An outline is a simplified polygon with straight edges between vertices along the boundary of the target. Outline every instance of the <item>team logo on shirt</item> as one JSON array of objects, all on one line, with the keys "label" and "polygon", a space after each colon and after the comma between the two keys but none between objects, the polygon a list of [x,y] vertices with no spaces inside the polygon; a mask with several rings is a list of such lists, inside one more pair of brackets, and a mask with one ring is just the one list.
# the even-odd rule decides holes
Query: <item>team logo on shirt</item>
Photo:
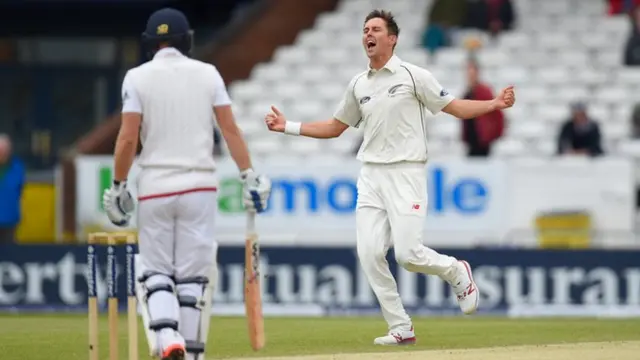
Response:
[{"label": "team logo on shirt", "polygon": [[448,95],[450,94],[446,91],[448,90],[442,89],[440,93],[441,98],[442,97],[444,97]]},{"label": "team logo on shirt", "polygon": [[394,95],[399,88],[402,87],[402,84],[398,84],[393,86],[388,90],[389,95]]},{"label": "team logo on shirt", "polygon": [[362,98],[359,101],[359,102],[361,105],[365,104],[371,100],[371,97],[367,96]]}]

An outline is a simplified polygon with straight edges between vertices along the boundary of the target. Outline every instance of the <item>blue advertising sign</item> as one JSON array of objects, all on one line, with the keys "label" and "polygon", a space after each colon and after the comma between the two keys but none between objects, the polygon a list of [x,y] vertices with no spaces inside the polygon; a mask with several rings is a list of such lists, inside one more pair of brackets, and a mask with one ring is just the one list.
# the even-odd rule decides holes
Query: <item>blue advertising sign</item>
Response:
[{"label": "blue advertising sign", "polygon": [[[551,251],[500,249],[454,250],[438,249],[442,252],[470,262],[474,268],[474,276],[481,293],[480,313],[507,314],[515,308],[529,307],[550,308],[555,306],[576,307],[623,307],[640,309],[640,251]],[[378,304],[357,261],[355,248],[306,248],[264,247],[261,252],[261,265],[263,272],[263,299],[267,313],[279,307],[306,309],[311,314],[361,314],[378,312]],[[86,279],[87,265],[86,246],[12,246],[0,247],[0,311],[50,310],[61,311],[86,309],[88,287]],[[411,314],[436,314],[459,313],[455,298],[446,284],[436,277],[410,273],[398,267],[391,251],[388,260],[399,287],[403,302]],[[230,314],[243,306],[244,247],[220,248],[218,259],[220,268],[218,284],[214,297],[214,314]],[[117,291],[121,307],[126,305],[125,249],[119,247],[116,252]],[[98,265],[97,290],[102,307],[106,298],[106,249],[99,246],[96,252]]]},{"label": "blue advertising sign", "polygon": [[[279,201],[270,202],[267,211],[278,211],[291,214],[296,212],[317,213],[324,211],[335,213],[351,213],[355,211],[357,200],[357,174],[355,173],[351,176],[337,176],[326,179],[318,177],[293,178],[287,177],[273,177],[272,182],[272,191],[282,194]],[[486,210],[490,197],[490,182],[495,175],[486,179],[475,174],[471,175],[453,175],[450,167],[440,165],[430,166],[427,172],[430,198],[429,207],[429,214],[440,215],[449,212],[470,215],[479,214]]]}]

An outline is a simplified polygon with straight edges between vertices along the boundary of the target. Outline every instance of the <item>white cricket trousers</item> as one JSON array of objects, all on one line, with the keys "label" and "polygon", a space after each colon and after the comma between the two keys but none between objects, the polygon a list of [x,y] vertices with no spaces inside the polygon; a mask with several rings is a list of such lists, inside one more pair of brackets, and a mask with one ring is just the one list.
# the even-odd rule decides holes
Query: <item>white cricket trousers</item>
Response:
[{"label": "white cricket trousers", "polygon": [[[138,205],[139,252],[142,270],[155,273],[144,282],[148,288],[164,285],[175,286],[178,296],[166,291],[158,292],[148,298],[147,303],[150,321],[172,321],[178,323],[178,330],[185,340],[192,341],[198,340],[198,332],[200,320],[200,310],[179,303],[179,297],[203,298],[203,285],[193,280],[198,277],[207,277],[211,281],[217,281],[211,278],[211,270],[216,266],[217,246],[214,236],[214,221],[217,208],[217,200],[215,191],[197,191],[187,193],[141,200]],[[160,350],[164,349],[174,334],[165,328],[157,331]]]},{"label": "white cricket trousers", "polygon": [[217,248],[217,243],[214,237],[214,222],[217,209],[217,202],[216,191],[199,191],[179,195],[146,199],[138,203],[138,211],[139,251],[144,269],[172,276],[178,279],[200,276],[209,276],[210,269],[214,265]]},{"label": "white cricket trousers", "polygon": [[405,310],[398,292],[397,285],[386,260],[386,255],[389,248],[393,246],[397,263],[408,271],[440,276],[453,269],[456,259],[450,256],[443,255],[423,245],[423,235],[428,201],[427,196],[426,163],[402,162],[391,164],[377,164],[365,163],[361,169],[357,184],[358,194],[356,213],[357,235],[357,251],[359,260],[365,274],[380,304],[383,316],[390,329],[410,329],[412,325],[411,320]]}]

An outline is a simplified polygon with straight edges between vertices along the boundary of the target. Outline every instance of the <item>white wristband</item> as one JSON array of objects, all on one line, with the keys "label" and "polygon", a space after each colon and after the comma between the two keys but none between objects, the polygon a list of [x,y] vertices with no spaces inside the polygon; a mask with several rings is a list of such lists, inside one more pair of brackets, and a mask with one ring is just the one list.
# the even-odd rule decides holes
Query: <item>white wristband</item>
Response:
[{"label": "white wristband", "polygon": [[292,135],[296,135],[296,136],[300,135],[301,127],[301,123],[299,122],[286,121],[285,123],[285,127],[284,132],[286,134]]}]

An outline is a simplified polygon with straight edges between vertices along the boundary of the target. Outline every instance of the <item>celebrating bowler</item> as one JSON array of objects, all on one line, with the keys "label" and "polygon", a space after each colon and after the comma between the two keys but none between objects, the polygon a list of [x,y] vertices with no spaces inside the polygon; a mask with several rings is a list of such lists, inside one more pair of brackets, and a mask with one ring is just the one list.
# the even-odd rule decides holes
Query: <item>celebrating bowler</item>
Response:
[{"label": "celebrating bowler", "polygon": [[388,324],[388,334],[374,339],[374,344],[385,345],[413,344],[416,339],[411,319],[406,312],[399,296],[397,285],[385,259],[388,249],[393,246],[397,262],[408,271],[438,276],[451,285],[462,311],[466,314],[473,314],[478,308],[479,292],[474,281],[469,263],[437,252],[423,245],[422,237],[427,209],[427,185],[426,174],[427,152],[425,117],[425,108],[434,115],[442,111],[461,119],[471,119],[496,110],[512,107],[515,100],[513,87],[506,87],[494,100],[480,101],[457,99],[446,91],[429,71],[401,60],[394,52],[400,30],[390,12],[375,10],[365,18],[362,40],[369,61],[369,68],[351,80],[333,117],[328,120],[304,123],[290,121],[274,106],[264,120],[270,130],[296,136],[300,135],[315,138],[332,138],[340,136],[349,126],[363,129],[364,138],[357,157],[363,164],[357,182],[358,194],[356,217],[358,259],[381,306],[383,316]]}]

